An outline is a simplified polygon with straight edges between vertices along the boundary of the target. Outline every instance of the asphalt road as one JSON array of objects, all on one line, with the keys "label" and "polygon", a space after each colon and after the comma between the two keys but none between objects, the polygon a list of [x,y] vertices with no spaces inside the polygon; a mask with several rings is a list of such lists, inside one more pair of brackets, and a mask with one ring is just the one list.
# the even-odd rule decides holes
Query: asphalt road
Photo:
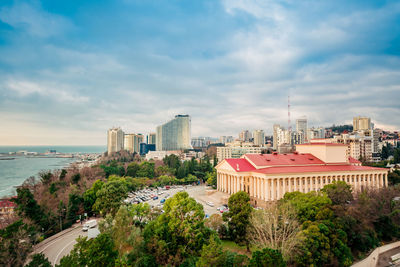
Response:
[{"label": "asphalt road", "polygon": [[87,232],[82,232],[82,225],[75,225],[74,228],[65,230],[61,232],[56,235],[49,238],[36,245],[34,251],[36,253],[43,253],[48,259],[52,264],[52,265],[59,264],[60,260],[63,256],[68,255],[73,248],[73,246],[77,243],[76,240],[79,236],[87,236]]},{"label": "asphalt road", "polygon": [[[43,241],[35,246],[34,253],[43,253],[53,265],[58,264],[63,256],[68,255],[76,243],[76,239],[80,236],[87,236],[87,232],[82,232],[82,225],[78,224],[55,235]],[[168,193],[170,198],[171,197],[178,192],[185,191],[198,202],[203,205],[205,214],[210,215],[218,212],[216,208],[223,204],[221,203],[219,194],[218,196],[211,197],[206,194],[207,186],[191,186],[184,188],[172,188],[169,190],[164,191],[163,195],[160,195],[158,200],[150,200],[146,202],[153,206],[157,206],[160,202]],[[206,204],[207,201],[212,201],[214,204],[214,208]]]}]

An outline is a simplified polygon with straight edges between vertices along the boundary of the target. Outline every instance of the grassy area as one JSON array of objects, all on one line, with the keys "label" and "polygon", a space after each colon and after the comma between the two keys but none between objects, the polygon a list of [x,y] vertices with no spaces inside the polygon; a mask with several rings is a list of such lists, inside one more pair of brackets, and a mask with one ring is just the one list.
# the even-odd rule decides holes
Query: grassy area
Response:
[{"label": "grassy area", "polygon": [[250,250],[251,252],[248,252],[246,246],[241,246],[232,241],[226,240],[221,240],[223,249],[227,251],[230,251],[235,252],[239,254],[246,255],[250,257],[251,257],[252,252],[255,251],[257,249],[251,246],[250,245]]}]

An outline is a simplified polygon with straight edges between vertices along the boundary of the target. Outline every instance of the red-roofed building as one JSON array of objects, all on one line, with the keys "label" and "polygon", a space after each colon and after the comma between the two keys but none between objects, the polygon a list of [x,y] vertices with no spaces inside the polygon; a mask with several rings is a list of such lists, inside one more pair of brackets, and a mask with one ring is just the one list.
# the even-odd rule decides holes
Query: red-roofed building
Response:
[{"label": "red-roofed building", "polygon": [[15,209],[17,206],[17,204],[16,203],[11,201],[8,199],[1,199],[0,202],[0,216],[8,215],[12,215],[13,214]]},{"label": "red-roofed building", "polygon": [[225,159],[216,166],[217,172],[217,190],[231,194],[240,191],[244,191],[248,192],[254,204],[259,206],[264,204],[269,201],[274,201],[280,199],[287,192],[299,191],[304,192],[317,191],[321,189],[327,184],[337,181],[344,181],[353,186],[353,191],[359,191],[369,187],[379,188],[387,185],[387,169],[361,166],[361,162],[348,156],[347,151],[347,145],[321,142],[316,142],[309,144],[296,145],[296,152],[288,154],[245,154],[241,158],[229,159]]}]

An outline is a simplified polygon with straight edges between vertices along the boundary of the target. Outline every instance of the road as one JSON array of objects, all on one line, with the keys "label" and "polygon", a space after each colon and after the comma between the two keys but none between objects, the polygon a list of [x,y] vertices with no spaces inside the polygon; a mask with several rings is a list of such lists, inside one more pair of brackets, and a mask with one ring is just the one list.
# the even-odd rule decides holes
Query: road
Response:
[{"label": "road", "polygon": [[[83,232],[80,223],[72,227],[61,232],[43,241],[35,246],[34,251],[36,253],[43,253],[53,265],[58,264],[63,256],[68,255],[76,243],[76,239],[80,236],[87,236],[87,232]],[[207,194],[207,186],[189,186],[185,188],[172,188],[169,190],[164,191],[163,195],[160,195],[158,200],[152,200],[146,201],[151,205],[156,207],[167,194],[171,197],[178,192],[185,191],[198,202],[203,205],[205,214],[210,215],[218,212],[216,208],[227,202],[222,200],[225,196],[220,192],[215,192],[211,194]],[[214,203],[213,207],[206,204],[207,200]]]},{"label": "road", "polygon": [[71,228],[65,230],[43,241],[35,246],[34,251],[36,253],[43,253],[48,259],[52,264],[52,265],[59,264],[60,260],[63,256],[68,255],[73,248],[76,243],[76,239],[80,236],[87,236],[87,232],[82,232],[82,225],[76,225]]}]

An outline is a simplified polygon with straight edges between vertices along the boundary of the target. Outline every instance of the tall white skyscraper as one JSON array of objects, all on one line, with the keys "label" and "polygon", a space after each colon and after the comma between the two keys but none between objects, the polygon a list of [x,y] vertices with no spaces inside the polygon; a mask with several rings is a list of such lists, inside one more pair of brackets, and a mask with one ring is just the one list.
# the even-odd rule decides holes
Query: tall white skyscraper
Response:
[{"label": "tall white skyscraper", "polygon": [[254,145],[261,146],[263,146],[265,143],[265,134],[263,130],[256,130],[253,132],[253,136],[254,140],[253,141]]},{"label": "tall white skyscraper", "polygon": [[122,128],[113,128],[108,130],[107,147],[108,154],[120,151],[124,149],[124,132],[120,129]]},{"label": "tall white skyscraper", "polygon": [[164,124],[157,127],[156,132],[156,151],[165,151],[180,150],[191,149],[191,120],[189,115],[176,115],[174,119]]}]

